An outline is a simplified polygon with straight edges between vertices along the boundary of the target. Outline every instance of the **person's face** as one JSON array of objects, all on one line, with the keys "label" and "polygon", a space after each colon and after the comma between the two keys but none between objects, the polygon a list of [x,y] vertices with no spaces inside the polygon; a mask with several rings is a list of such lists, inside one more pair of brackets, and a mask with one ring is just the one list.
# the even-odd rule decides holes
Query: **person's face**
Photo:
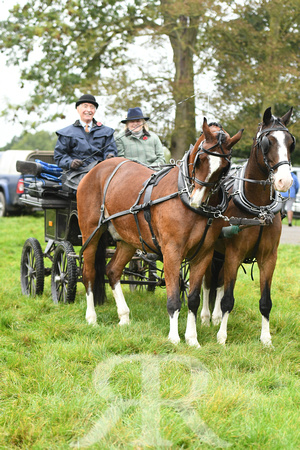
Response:
[{"label": "person's face", "polygon": [[131,120],[127,121],[127,125],[129,130],[131,131],[138,132],[142,129],[144,121],[141,119],[137,119],[135,120]]},{"label": "person's face", "polygon": [[78,104],[77,110],[80,116],[80,118],[83,122],[88,123],[90,123],[92,120],[94,116],[96,111],[96,107],[92,104],[88,103],[83,103],[79,105]]}]

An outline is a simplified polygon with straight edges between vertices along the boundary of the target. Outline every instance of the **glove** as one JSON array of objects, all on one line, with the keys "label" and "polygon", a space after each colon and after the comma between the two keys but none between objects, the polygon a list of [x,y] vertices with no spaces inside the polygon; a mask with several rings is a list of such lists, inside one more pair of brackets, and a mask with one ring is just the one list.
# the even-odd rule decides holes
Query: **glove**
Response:
[{"label": "glove", "polygon": [[70,167],[71,169],[76,170],[80,168],[83,164],[83,161],[78,159],[74,159],[71,164]]}]

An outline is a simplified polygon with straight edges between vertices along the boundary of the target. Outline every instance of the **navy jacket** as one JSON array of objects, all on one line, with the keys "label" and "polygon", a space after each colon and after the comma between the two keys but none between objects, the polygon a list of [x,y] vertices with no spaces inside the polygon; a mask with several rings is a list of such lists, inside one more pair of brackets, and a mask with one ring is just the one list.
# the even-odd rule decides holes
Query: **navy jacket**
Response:
[{"label": "navy jacket", "polygon": [[113,135],[114,131],[113,129],[93,120],[93,126],[90,133],[86,133],[78,119],[74,124],[66,127],[56,132],[58,138],[54,152],[54,160],[59,167],[66,170],[70,169],[71,161],[78,158],[84,162],[82,168],[87,166],[94,161],[102,161],[106,159],[109,154],[117,157],[117,149]]}]

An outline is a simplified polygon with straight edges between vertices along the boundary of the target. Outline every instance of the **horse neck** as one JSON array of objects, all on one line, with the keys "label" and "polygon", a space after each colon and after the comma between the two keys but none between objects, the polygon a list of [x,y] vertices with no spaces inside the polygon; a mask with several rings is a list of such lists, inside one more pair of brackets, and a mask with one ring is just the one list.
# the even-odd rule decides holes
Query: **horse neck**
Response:
[{"label": "horse neck", "polygon": [[[261,181],[265,181],[269,178],[269,173],[262,159],[259,154],[260,150],[255,147],[253,143],[250,154],[245,171],[244,178],[252,180]],[[245,195],[248,200],[254,204],[263,206],[270,203],[270,186],[257,183],[248,182],[244,182]]]}]

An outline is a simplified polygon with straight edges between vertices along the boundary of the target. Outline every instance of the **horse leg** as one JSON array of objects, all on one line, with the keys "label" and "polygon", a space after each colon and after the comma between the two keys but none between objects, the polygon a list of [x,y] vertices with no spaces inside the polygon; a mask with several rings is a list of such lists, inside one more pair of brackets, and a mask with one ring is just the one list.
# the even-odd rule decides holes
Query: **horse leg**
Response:
[{"label": "horse leg", "polygon": [[[203,325],[210,326],[210,318],[212,318],[213,325],[218,325],[221,321],[222,316],[221,305],[221,300],[223,296],[224,292],[223,286],[224,284],[224,256],[218,252],[214,251],[213,258],[210,263],[205,273],[203,285],[203,305],[201,313],[201,320]],[[211,308],[213,311],[212,316],[210,312]]]},{"label": "horse leg", "polygon": [[[178,330],[178,319],[181,307],[180,293],[179,284],[179,277],[181,260],[178,258],[178,253],[177,249],[169,250],[169,252],[166,248],[163,252],[164,258],[164,268],[166,285],[167,295],[167,310],[169,315],[170,323],[170,328],[168,338],[173,344],[178,344],[180,341]],[[174,259],[174,255],[177,255],[176,261]]]},{"label": "horse leg", "polygon": [[188,345],[200,348],[200,345],[197,338],[197,330],[196,326],[197,322],[197,313],[200,303],[200,293],[202,280],[204,273],[205,269],[209,263],[211,259],[211,254],[209,254],[205,257],[190,265],[190,293],[188,297],[188,316],[186,330],[185,335],[185,339]]},{"label": "horse leg", "polygon": [[271,287],[272,279],[276,264],[277,256],[277,249],[272,255],[268,257],[264,256],[264,260],[257,258],[260,271],[260,281],[261,297],[259,302],[259,306],[262,317],[262,326],[260,339],[263,345],[270,347],[272,346],[272,342],[269,325],[269,317],[272,306],[271,293]]},{"label": "horse leg", "polygon": [[221,301],[224,295],[224,286],[222,286],[217,288],[216,293],[215,303],[212,315],[212,322],[214,326],[218,325],[220,324],[222,320],[222,316]]},{"label": "horse leg", "polygon": [[222,318],[220,328],[217,334],[217,340],[219,344],[225,345],[227,337],[227,326],[229,315],[232,310],[234,306],[234,293],[233,295],[236,277],[228,283],[226,288],[226,281],[224,287],[224,294],[221,301]]},{"label": "horse leg", "polygon": [[201,321],[202,325],[207,326],[211,325],[210,324],[210,320],[211,316],[209,305],[209,298],[210,290],[209,285],[207,282],[207,275],[205,275],[203,279],[202,290],[203,303],[200,318],[201,316]]},{"label": "horse leg", "polygon": [[[94,288],[96,273],[95,263],[98,244],[99,242],[100,236],[93,239],[87,247],[84,252],[83,277],[83,282],[85,286],[86,292],[87,309],[86,310],[86,319],[89,324],[96,324],[97,320],[97,317],[95,309]],[[103,255],[104,259],[106,257]]]},{"label": "horse leg", "polygon": [[129,315],[130,311],[125,299],[122,289],[120,281],[124,268],[131,259],[135,252],[136,249],[122,241],[118,242],[116,251],[107,266],[106,271],[115,301],[116,303],[119,320],[119,325],[125,325],[130,323]]},{"label": "horse leg", "polygon": [[[188,313],[186,329],[185,334],[185,340],[188,345],[193,347],[200,348],[200,345],[197,338],[197,313],[200,303],[200,285],[196,286],[193,286],[190,293],[188,297]],[[191,274],[190,276],[190,283],[191,281]]]},{"label": "horse leg", "polygon": [[216,291],[215,301],[212,316],[211,316],[209,305],[210,295],[210,288],[206,286],[205,277],[204,278],[202,290],[203,302],[201,313],[201,321],[202,325],[206,326],[210,326],[210,318],[212,317],[212,322],[214,326],[219,325],[221,322],[222,318],[221,301],[224,295],[224,287],[222,286],[217,288]]},{"label": "horse leg", "polygon": [[262,326],[260,339],[263,345],[270,347],[272,346],[272,342],[269,325],[269,315],[272,307],[272,303],[270,293],[270,288],[267,282],[266,281],[264,290],[263,290],[261,298],[259,303],[260,311],[262,315]]}]

